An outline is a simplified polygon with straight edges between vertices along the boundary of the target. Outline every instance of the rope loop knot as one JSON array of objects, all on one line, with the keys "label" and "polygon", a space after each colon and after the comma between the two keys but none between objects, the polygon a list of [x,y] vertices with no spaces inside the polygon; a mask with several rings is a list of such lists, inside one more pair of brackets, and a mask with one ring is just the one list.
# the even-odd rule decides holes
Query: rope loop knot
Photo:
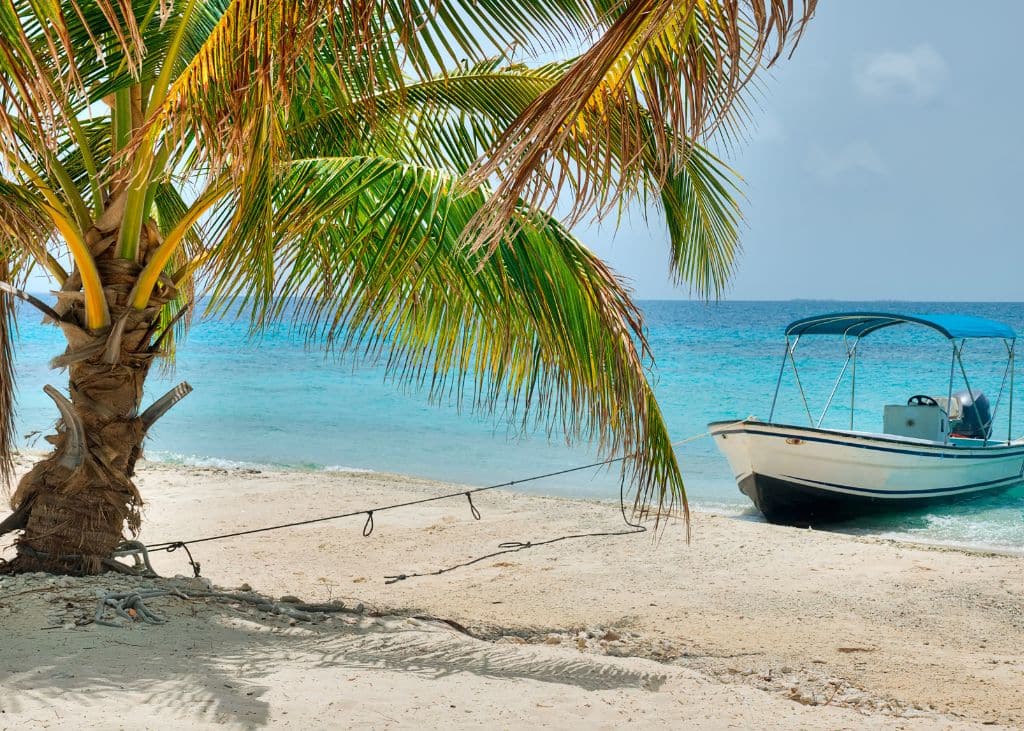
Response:
[{"label": "rope loop knot", "polygon": [[168,553],[173,553],[179,548],[184,549],[188,557],[188,560],[193,570],[195,577],[200,577],[201,571],[201,566],[200,562],[195,561],[186,543],[178,541],[170,543],[164,550]]},{"label": "rope loop knot", "polygon": [[479,511],[474,504],[472,499],[472,495],[470,491],[467,491],[465,494],[468,500],[471,513],[474,519],[478,521],[481,520],[481,515]]}]

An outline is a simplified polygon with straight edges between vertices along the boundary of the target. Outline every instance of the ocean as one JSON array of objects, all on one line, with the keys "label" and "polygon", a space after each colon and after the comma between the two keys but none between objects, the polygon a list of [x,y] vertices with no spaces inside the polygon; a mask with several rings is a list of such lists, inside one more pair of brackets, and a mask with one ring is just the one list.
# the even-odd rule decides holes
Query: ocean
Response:
[{"label": "ocean", "polygon": [[[488,485],[592,463],[599,458],[593,445],[570,446],[541,432],[524,434],[493,418],[459,411],[453,403],[429,404],[423,395],[385,383],[382,365],[324,356],[283,327],[252,340],[245,320],[199,318],[180,348],[173,373],[156,367],[147,385],[147,399],[155,398],[182,379],[196,390],[157,424],[146,447],[146,458],[198,466],[387,471],[473,485]],[[650,374],[674,441],[703,434],[709,421],[753,415],[766,420],[784,351],[782,332],[788,321],[823,312],[849,310],[966,313],[999,319],[1024,333],[1024,303],[738,302],[642,301],[655,360]],[[877,333],[863,340],[858,361],[855,429],[880,431],[884,403],[903,403],[912,394],[945,395],[949,378],[950,346],[943,337],[922,327],[900,327]],[[857,521],[839,528],[848,532],[1024,553],[1024,487],[995,496],[943,507]],[[18,426],[25,448],[45,449],[41,436],[52,429],[57,411],[41,390],[45,383],[66,387],[63,373],[49,370],[47,362],[63,350],[63,338],[55,328],[41,325],[35,311],[21,308],[16,358],[19,393]],[[734,483],[727,463],[707,436],[677,447],[691,506],[747,520],[760,519]],[[806,337],[797,350],[801,381],[816,420],[846,357],[841,339]],[[618,499],[618,469],[605,467],[529,483],[516,489],[570,497]],[[1006,350],[1001,342],[969,341],[964,357],[972,389],[985,391],[994,405],[1004,373]],[[785,370],[775,420],[804,425],[808,418],[790,370]],[[822,425],[846,428],[850,422],[848,373]],[[1024,435],[1024,385],[1018,377],[1014,411],[1018,418],[1012,437]],[[1007,437],[1008,397],[999,403],[994,438]]]}]

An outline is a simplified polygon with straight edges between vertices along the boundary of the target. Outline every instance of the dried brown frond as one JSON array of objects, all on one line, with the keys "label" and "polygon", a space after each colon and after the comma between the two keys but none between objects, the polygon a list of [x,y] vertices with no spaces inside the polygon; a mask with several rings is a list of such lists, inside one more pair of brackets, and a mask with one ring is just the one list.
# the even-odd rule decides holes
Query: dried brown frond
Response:
[{"label": "dried brown frond", "polygon": [[[238,0],[230,4],[201,48],[171,85],[163,102],[150,111],[143,132],[158,135],[163,131],[165,140],[177,145],[176,155],[199,155],[210,169],[241,173],[254,145],[253,131],[264,128],[268,109],[284,114],[288,107],[299,61],[311,51],[321,3],[292,0]],[[194,139],[202,139],[202,145],[192,145]]]},{"label": "dried brown frond", "polygon": [[[14,298],[9,294],[0,291],[0,483],[5,491],[10,486],[14,471],[13,457],[15,448],[14,440],[15,428],[15,388],[13,354],[14,320]],[[0,280],[8,282],[11,272],[10,263],[5,253],[0,253]]]},{"label": "dried brown frond", "polygon": [[[138,78],[145,52],[145,47],[135,15],[131,0],[92,0],[106,20],[124,52],[123,56],[129,73],[134,77]],[[72,4],[76,6],[76,10],[81,13],[76,1],[72,0]]]},{"label": "dried brown frond", "polygon": [[[467,229],[466,236],[474,247],[497,247],[520,201],[550,209],[568,187],[573,197],[567,222],[575,223],[592,210],[602,217],[624,198],[637,193],[636,164],[649,142],[645,119],[651,120],[655,134],[654,174],[663,180],[681,167],[689,150],[685,140],[702,140],[718,126],[732,124],[730,114],[757,68],[773,63],[787,45],[795,45],[814,10],[817,0],[802,0],[799,13],[791,0],[631,0],[592,47],[580,56],[564,77],[521,114],[465,179],[467,188],[498,179],[494,196]],[[593,156],[566,155],[566,150],[592,146]],[[623,116],[630,109],[642,109],[644,118]],[[574,165],[564,165],[566,156],[574,160]]]},{"label": "dried brown frond", "polygon": [[[59,3],[1,3],[0,8],[0,76],[4,98],[0,108],[0,133],[6,132],[12,119],[18,119],[23,127],[37,135],[39,141],[52,147],[58,130],[69,121],[69,115],[73,114],[71,98],[85,94],[76,59],[74,45],[69,33],[63,11]],[[31,37],[25,27],[33,28]],[[78,10],[77,3],[71,3],[72,7]],[[96,51],[101,50],[97,42]]]}]

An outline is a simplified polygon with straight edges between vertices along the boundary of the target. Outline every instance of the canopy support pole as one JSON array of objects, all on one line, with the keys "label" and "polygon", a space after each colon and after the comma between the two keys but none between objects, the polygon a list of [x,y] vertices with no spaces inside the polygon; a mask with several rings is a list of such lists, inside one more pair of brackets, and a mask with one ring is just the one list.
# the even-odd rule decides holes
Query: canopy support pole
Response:
[{"label": "canopy support pole", "polygon": [[819,429],[831,405],[843,378],[853,358],[856,346],[855,345],[853,350],[847,347],[848,356],[835,383],[823,410],[817,421],[816,425]]},{"label": "canopy support pole", "polygon": [[1013,419],[1014,384],[1015,362],[1015,339],[1012,339],[1008,347],[1009,352],[1010,374],[1009,404],[1008,409],[1008,423],[1007,442],[1008,446],[1012,441]]},{"label": "canopy support pole", "polygon": [[788,356],[789,356],[789,340],[787,335],[785,346],[786,350],[780,366],[777,382],[769,414],[768,423],[773,423],[773,417],[779,391]]},{"label": "canopy support pole", "polygon": [[[956,341],[952,340],[953,346],[950,371],[949,383],[947,397],[947,417],[948,419],[948,414],[952,409],[951,405],[954,371],[957,355],[957,348]],[[949,432],[947,431],[944,442],[949,443]]]},{"label": "canopy support pole", "polygon": [[853,349],[852,354],[851,389],[850,414],[850,430],[854,430],[855,387],[856,383],[857,350],[860,340],[859,335]]},{"label": "canopy support pole", "polygon": [[[956,360],[960,367],[960,370],[964,378],[965,384],[972,402],[974,402],[974,397],[965,368],[963,364],[961,355],[963,348],[963,342],[958,350],[955,350],[956,354]],[[986,435],[984,445],[987,446],[988,437]],[[987,432],[987,425],[983,425],[983,427]]]},{"label": "canopy support pole", "polygon": [[[796,382],[798,387],[805,410],[808,417],[809,424],[812,428],[815,426],[813,417],[810,411],[806,396],[800,380],[798,370],[795,361],[795,349],[799,342],[800,337],[798,335],[791,348],[787,348],[790,361],[792,365]],[[788,337],[787,344],[788,346]]]},{"label": "canopy support pole", "polygon": [[[987,424],[985,425],[986,431],[990,431],[994,426],[1006,383],[1007,377],[1012,367],[1012,356],[1010,356],[1010,347],[1004,339],[1004,345],[1008,351],[1008,359],[1006,367],[1004,371],[996,401]],[[1011,405],[1012,403],[1012,394],[1011,396]]]}]

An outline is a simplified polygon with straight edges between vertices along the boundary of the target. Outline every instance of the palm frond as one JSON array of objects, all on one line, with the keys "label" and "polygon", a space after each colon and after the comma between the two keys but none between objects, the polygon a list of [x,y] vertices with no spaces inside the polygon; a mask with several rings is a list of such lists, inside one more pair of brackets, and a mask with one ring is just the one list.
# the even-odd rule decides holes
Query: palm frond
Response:
[{"label": "palm frond", "polygon": [[[13,346],[14,314],[14,302],[12,297],[4,292],[0,292],[0,482],[6,487],[10,485],[10,481],[14,474],[14,350]],[[0,255],[0,279],[6,282],[11,273],[7,258]]]},{"label": "palm frond", "polygon": [[[14,473],[16,398],[16,389],[14,359],[14,341],[16,333],[16,313],[14,296],[5,291],[0,291],[0,490],[5,491],[10,487]],[[29,261],[0,236],[0,281],[20,285],[29,268]]]},{"label": "palm frond", "polygon": [[[50,244],[58,234],[52,219],[46,212],[44,202],[33,192],[24,186],[0,178],[0,250],[9,261],[27,260],[25,267],[30,266],[33,260],[58,278],[66,275],[49,251]],[[14,270],[23,271],[24,267],[18,266]]]},{"label": "palm frond", "polygon": [[[194,279],[190,277],[178,284],[173,298],[161,309],[158,325],[159,351],[165,363],[171,364],[175,361],[177,345],[187,333],[192,323],[193,307],[196,295]],[[171,183],[162,183],[157,188],[154,198],[154,207],[158,228],[163,236],[167,236],[186,215],[189,207],[177,189]],[[169,276],[203,255],[205,248],[204,240],[206,235],[201,224],[197,223],[185,234],[181,248],[177,249],[165,272]]]},{"label": "palm frond", "polygon": [[[532,205],[553,207],[567,185],[574,191],[566,219],[570,224],[594,209],[600,217],[622,198],[636,193],[636,172],[647,147],[644,118],[653,120],[655,150],[653,173],[663,180],[688,154],[687,140],[700,139],[718,124],[727,123],[729,112],[765,56],[773,62],[789,40],[798,38],[817,1],[805,0],[799,14],[791,2],[748,0],[630,0],[605,33],[550,90],[540,97],[507,129],[485,159],[467,176],[467,185],[476,186],[497,175],[500,180],[493,197],[471,225],[466,235],[475,247],[496,244],[522,198]],[[570,167],[551,164],[565,148],[592,145],[582,164]],[[618,148],[612,157],[610,141]],[[603,136],[609,142],[593,144]]]},{"label": "palm frond", "polygon": [[369,358],[386,358],[388,376],[401,383],[425,389],[433,399],[446,399],[516,421],[524,427],[539,425],[568,439],[595,438],[604,452],[636,455],[628,470],[638,487],[638,510],[652,501],[665,511],[685,500],[676,459],[643,368],[646,349],[641,316],[623,283],[551,217],[526,208],[518,209],[517,233],[488,257],[470,253],[459,243],[459,233],[486,200],[484,191],[459,192],[453,175],[380,156],[301,160],[289,165],[276,184],[272,250],[257,259],[251,256],[250,236],[265,245],[263,232],[236,226],[212,254],[216,308],[241,307],[258,326],[287,318],[311,338]]},{"label": "palm frond", "polygon": [[[0,483],[5,487],[9,486],[14,472],[13,456],[15,448],[14,444],[15,424],[15,379],[13,357],[14,304],[12,295],[0,291]],[[0,257],[0,279],[6,282],[11,273],[6,257]]]},{"label": "palm frond", "polygon": [[[287,108],[299,60],[310,55],[320,3],[295,0],[235,0],[229,3],[201,3],[186,20],[190,27],[181,29],[180,48],[174,61],[182,68],[165,67],[157,83],[166,82],[166,89],[155,90],[146,124],[150,134],[164,134],[166,143],[177,146],[175,158],[195,152],[214,170],[245,159],[253,133],[262,127],[270,110]],[[192,150],[187,143],[190,137],[202,139],[203,144]]]},{"label": "palm frond", "polygon": [[[347,104],[338,101],[327,114],[308,114],[305,108],[294,111],[287,136],[291,154],[301,155],[303,150],[318,149],[322,154],[343,156],[367,150],[460,175],[537,99],[557,84],[572,64],[566,62],[531,68],[520,64],[502,65],[497,58],[438,77],[409,84],[400,90],[381,90],[372,104],[375,116],[372,131],[364,116],[365,106],[357,100]],[[602,108],[602,125],[578,124],[572,144],[567,144],[552,163],[572,171],[602,158],[624,186],[628,179],[637,192],[620,200],[624,207],[634,201],[663,208],[671,244],[671,270],[677,281],[689,283],[700,296],[718,295],[727,282],[739,244],[739,186],[736,174],[702,145],[685,140],[674,143],[685,151],[663,177],[658,175],[658,137],[652,117],[635,101],[629,109]],[[622,160],[621,137],[632,134],[639,139],[639,160]],[[671,139],[674,133],[668,129],[661,134]],[[637,122],[638,129],[626,129]]]},{"label": "palm frond", "polygon": [[661,188],[659,197],[670,236],[670,270],[677,284],[688,284],[701,296],[718,295],[724,290],[731,276],[740,246],[739,231],[741,216],[738,200],[741,194],[732,170],[704,148],[694,147],[679,168],[671,171]]}]

